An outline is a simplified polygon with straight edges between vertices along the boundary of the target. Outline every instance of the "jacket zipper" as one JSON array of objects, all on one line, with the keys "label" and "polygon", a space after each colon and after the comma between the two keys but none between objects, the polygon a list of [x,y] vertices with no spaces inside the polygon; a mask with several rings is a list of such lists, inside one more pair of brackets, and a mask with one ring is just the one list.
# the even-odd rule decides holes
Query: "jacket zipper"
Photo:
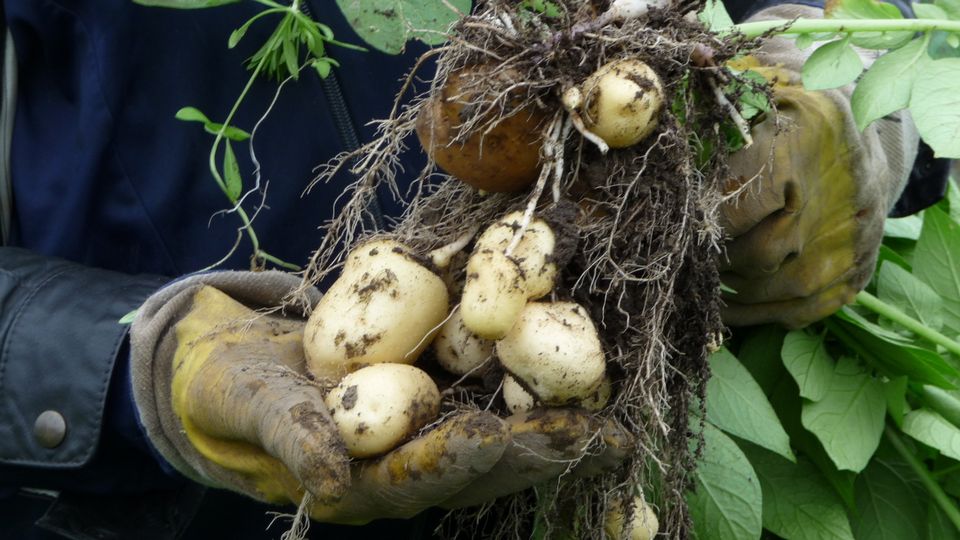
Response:
[{"label": "jacket zipper", "polygon": [[[348,109],[337,74],[332,68],[326,78],[322,78],[315,71],[313,75],[318,78],[330,108],[334,123],[341,140],[347,151],[354,151],[360,147],[359,138]],[[375,192],[368,202],[367,210],[363,217],[363,226],[368,229],[379,231],[385,230],[385,222],[382,209],[378,199],[378,194]],[[312,20],[317,21],[306,1],[300,1],[301,11]]]}]

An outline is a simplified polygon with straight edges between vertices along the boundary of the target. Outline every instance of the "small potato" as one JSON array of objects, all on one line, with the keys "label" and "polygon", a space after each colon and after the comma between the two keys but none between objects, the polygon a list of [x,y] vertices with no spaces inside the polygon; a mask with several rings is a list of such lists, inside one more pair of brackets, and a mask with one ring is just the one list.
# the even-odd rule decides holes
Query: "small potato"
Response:
[{"label": "small potato", "polygon": [[381,239],[362,244],[351,252],[341,275],[320,300],[307,323],[304,335],[304,348],[310,372],[316,377],[337,379],[348,372],[365,365],[386,362],[413,364],[430,342],[449,311],[449,296],[443,280],[422,264],[407,247],[395,241]]},{"label": "small potato", "polygon": [[607,63],[591,75],[582,85],[581,92],[583,97],[582,116],[586,128],[600,137],[612,148],[623,148],[638,143],[654,131],[657,125],[657,116],[663,107],[664,97],[663,87],[659,77],[647,64],[635,59],[622,59]]},{"label": "small potato", "polygon": [[503,398],[509,411],[514,414],[530,411],[536,406],[536,401],[532,395],[528,392],[509,374],[505,374],[503,378],[503,386],[502,390]]},{"label": "small potato", "polygon": [[628,529],[624,531],[625,510],[621,501],[615,501],[609,506],[604,518],[604,529],[608,537],[614,540],[650,540],[654,538],[660,528],[657,516],[641,497],[635,497],[632,503],[634,507],[633,517]]},{"label": "small potato", "polygon": [[457,310],[443,325],[434,341],[434,350],[439,364],[448,371],[457,375],[464,375],[471,373],[476,376],[481,376],[483,372],[480,367],[494,356],[494,342],[479,337],[474,334],[464,325],[461,311]]},{"label": "small potato", "polygon": [[577,404],[598,390],[603,381],[605,370],[604,354],[595,327],[584,309],[576,303],[567,302],[545,303],[527,303],[517,322],[503,339],[497,342],[496,350],[503,366],[512,375],[521,380],[534,396],[547,405]]},{"label": "small potato", "polygon": [[465,326],[480,337],[496,340],[502,338],[514,324],[529,300],[543,297],[552,290],[557,274],[556,264],[551,260],[556,244],[556,236],[548,224],[541,219],[533,219],[510,257],[504,254],[523,218],[523,212],[516,211],[508,214],[489,227],[477,241],[467,265],[467,274],[460,308]]},{"label": "small potato", "polygon": [[489,77],[490,69],[482,66],[472,66],[450,74],[440,94],[423,105],[417,117],[416,132],[423,148],[443,170],[475,188],[491,192],[511,192],[521,190],[534,182],[539,175],[542,140],[540,132],[545,116],[542,112],[535,110],[514,111],[488,130],[484,129],[464,140],[457,140],[466,113],[465,108],[472,98],[463,88],[475,84],[477,78]]},{"label": "small potato", "polygon": [[612,387],[609,377],[604,377],[601,383],[594,392],[580,401],[579,405],[587,410],[591,412],[598,412],[604,408],[610,399],[612,392]]},{"label": "small potato", "polygon": [[428,374],[413,366],[386,363],[365,367],[345,376],[325,397],[325,402],[346,446],[349,455],[356,458],[365,458],[381,455],[395,448],[437,417],[441,398],[437,387]]}]

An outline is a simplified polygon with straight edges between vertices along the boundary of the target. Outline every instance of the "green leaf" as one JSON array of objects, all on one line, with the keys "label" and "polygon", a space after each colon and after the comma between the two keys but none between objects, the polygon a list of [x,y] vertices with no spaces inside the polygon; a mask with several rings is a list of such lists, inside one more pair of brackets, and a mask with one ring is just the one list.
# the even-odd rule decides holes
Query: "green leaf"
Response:
[{"label": "green leaf", "polygon": [[[239,142],[250,139],[251,134],[233,126],[227,126],[223,135],[226,139]],[[213,122],[209,122],[204,125],[205,131],[216,136],[220,131],[223,124]]]},{"label": "green leaf", "polygon": [[326,78],[330,74],[331,68],[331,63],[319,60],[315,60],[317,61],[312,62],[312,66],[316,71],[321,78]]},{"label": "green leaf", "polygon": [[298,79],[299,71],[299,66],[297,48],[291,40],[283,40],[283,58],[288,72],[295,80]]},{"label": "green leaf", "polygon": [[887,409],[888,413],[898,427],[902,425],[903,419],[906,413],[909,409],[906,399],[906,394],[908,383],[908,378],[903,376],[899,376],[883,382],[883,389],[887,405]]},{"label": "green leaf", "polygon": [[239,2],[242,0],[132,0],[137,4],[148,6],[183,9],[197,9],[215,7]]},{"label": "green leaf", "polygon": [[960,0],[934,0],[933,4],[936,6],[942,8],[951,20],[960,20]]},{"label": "green leaf", "polygon": [[[875,0],[840,0],[827,3],[824,14],[825,18],[842,19],[902,19],[903,15],[896,6]],[[902,46],[914,37],[912,32],[857,32],[852,35],[851,42],[855,46],[872,49],[895,49]]]},{"label": "green leaf", "polygon": [[816,49],[803,65],[801,72],[802,80],[805,88],[809,90],[822,90],[840,87],[853,82],[863,70],[863,65],[860,57],[851,46],[849,38],[843,38],[825,44]]},{"label": "green leaf", "polygon": [[795,465],[771,453],[755,447],[744,447],[745,452],[757,473],[762,489],[763,511],[763,526],[780,537],[792,540],[850,540],[854,538],[842,502],[819,473],[809,462],[801,458]]},{"label": "green leaf", "polygon": [[960,85],[960,58],[946,58],[924,63],[918,70],[912,92],[910,103],[910,110],[919,133],[925,142],[931,146],[936,157],[953,158],[960,158],[960,93],[955,91]]},{"label": "green leaf", "polygon": [[555,3],[548,0],[524,0],[520,5],[521,8],[540,14],[544,15],[545,17],[552,18],[560,17],[562,14],[561,8]]},{"label": "green leaf", "polygon": [[813,36],[807,32],[803,34],[797,34],[795,41],[795,46],[801,50],[804,50],[810,47],[814,42]]},{"label": "green leaf", "polygon": [[878,256],[877,268],[881,267],[885,262],[889,262],[898,266],[908,271],[912,270],[911,265],[904,258],[891,248],[886,245],[881,245]]},{"label": "green leaf", "polygon": [[755,472],[738,446],[718,429],[705,422],[704,433],[705,444],[701,458],[694,473],[695,490],[687,494],[687,501],[697,538],[704,540],[726,540],[759,539],[762,531],[761,500],[760,485]]},{"label": "green leaf", "polygon": [[707,413],[707,420],[715,426],[728,433],[756,444],[794,461],[795,457],[790,448],[790,441],[775,413],[759,385],[755,382],[746,368],[724,347],[708,359],[711,372],[706,391]]},{"label": "green leaf", "polygon": [[[912,89],[918,72],[922,66],[931,61],[926,52],[926,41],[922,39],[915,39],[903,47],[883,55],[873,63],[857,84],[851,98],[851,107],[858,127],[861,131],[874,121],[909,106]],[[902,220],[888,220],[896,223]]]},{"label": "green leaf", "polygon": [[910,4],[917,18],[924,19],[934,19],[945,20],[949,19],[947,12],[941,7],[934,4],[929,4],[918,2]]},{"label": "green leaf", "polygon": [[933,384],[943,388],[954,388],[953,380],[957,375],[957,371],[951,366],[936,352],[907,344],[902,337],[871,323],[867,323],[848,308],[845,308],[830,318],[835,321],[870,355],[868,359],[890,376],[906,375],[914,382]]},{"label": "green leaf", "polygon": [[787,331],[778,325],[765,325],[743,330],[744,336],[737,354],[740,361],[763,390],[767,396],[770,396],[779,380],[787,374],[782,362],[780,353]]},{"label": "green leaf", "polygon": [[236,203],[242,192],[242,179],[240,175],[239,165],[229,141],[225,146],[224,160],[223,165],[226,193],[231,203]]},{"label": "green leaf", "polygon": [[[446,39],[445,33],[448,27],[458,19],[460,15],[469,13],[471,4],[470,0],[431,1],[427,2],[415,0],[337,0],[337,4],[350,24],[360,37],[372,47],[388,54],[398,54],[403,51],[404,45],[409,39],[418,39],[430,45],[442,44]],[[453,6],[458,12],[447,6]]]},{"label": "green leaf", "polygon": [[943,511],[932,499],[927,506],[927,518],[926,535],[925,540],[960,540],[960,532]]},{"label": "green leaf", "polygon": [[137,314],[139,308],[138,308],[131,311],[126,314],[120,319],[117,324],[126,325],[132,324]]},{"label": "green leaf", "polygon": [[960,225],[939,208],[931,207],[924,212],[923,228],[914,253],[914,275],[931,287],[942,299],[944,324],[955,331],[960,331]]},{"label": "green leaf", "polygon": [[729,95],[736,95],[742,116],[748,120],[763,112],[768,112],[772,110],[771,104],[766,94],[761,89],[769,86],[769,81],[758,72],[751,70],[739,71],[731,69],[731,72],[742,80],[733,79],[731,83],[725,86],[724,92]]},{"label": "green leaf", "polygon": [[722,1],[718,0],[706,0],[703,10],[698,15],[699,20],[715,33],[724,33],[734,24]]},{"label": "green leaf", "polygon": [[820,401],[804,404],[801,417],[803,426],[817,437],[832,460],[840,470],[861,471],[866,466],[879,444],[883,431],[886,401],[881,384],[867,373],[856,361],[850,358],[841,358],[837,363],[825,395]]},{"label": "green leaf", "polygon": [[922,408],[910,412],[906,415],[903,425],[903,432],[917,440],[937,450],[942,454],[956,460],[960,460],[960,428],[953,425],[933,410]]},{"label": "green leaf", "polygon": [[827,352],[824,343],[825,335],[812,336],[801,330],[794,330],[786,335],[781,352],[784,365],[797,383],[800,389],[800,395],[805,398],[814,401],[824,398],[830,386],[830,380],[834,370],[833,361]]},{"label": "green leaf", "polygon": [[960,57],[960,41],[957,34],[941,31],[934,31],[930,33],[929,47],[927,47],[927,53],[931,59],[936,60],[947,58],[955,58]]},{"label": "green leaf", "polygon": [[949,216],[956,222],[960,223],[960,187],[958,187],[956,179],[951,178],[948,183],[947,195],[945,199],[947,203]]},{"label": "green leaf", "polygon": [[908,216],[901,218],[887,218],[884,225],[884,235],[887,237],[902,238],[912,240],[918,240],[922,227],[923,221],[921,213]]},{"label": "green leaf", "polygon": [[175,113],[175,118],[184,121],[193,121],[205,123],[209,123],[210,121],[206,115],[196,108],[188,106],[180,109]]},{"label": "green leaf", "polygon": [[943,325],[942,311],[943,303],[941,299],[933,289],[906,270],[894,264],[883,264],[877,277],[877,295],[879,299],[898,308],[910,317],[918,320],[928,327],[939,331]]},{"label": "green leaf", "polygon": [[857,511],[853,514],[851,522],[855,537],[859,539],[898,540],[917,537],[917,533],[926,527],[926,509],[914,493],[909,480],[902,475],[902,470],[880,459],[874,459],[870,464],[859,476],[856,484],[857,496]]}]

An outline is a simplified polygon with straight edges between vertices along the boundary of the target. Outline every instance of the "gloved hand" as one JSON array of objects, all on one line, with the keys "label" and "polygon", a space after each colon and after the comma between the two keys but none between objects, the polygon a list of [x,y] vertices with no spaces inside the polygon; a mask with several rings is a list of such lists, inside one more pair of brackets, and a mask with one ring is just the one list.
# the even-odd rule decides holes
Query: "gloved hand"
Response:
[{"label": "gloved hand", "polygon": [[[747,325],[771,322],[799,328],[829,315],[853,299],[871,278],[882,237],[884,218],[902,190],[913,160],[917,139],[908,117],[881,120],[861,133],[853,123],[849,104],[850,88],[818,92],[804,90],[799,72],[806,54],[784,39],[773,39],[745,64],[774,82],[774,99],[778,114],[770,114],[752,130],[754,145],[731,156],[731,179],[725,190],[731,197],[721,209],[724,230],[727,240],[720,270],[723,283],[737,292],[724,294],[723,320],[729,325]],[[762,12],[766,18],[820,17],[817,9],[794,6],[782,6]]]},{"label": "gloved hand", "polygon": [[[133,329],[133,366],[136,400],[149,435],[160,453],[176,468],[198,482],[237,491],[266,502],[299,504],[309,491],[311,517],[321,521],[359,524],[375,519],[409,517],[436,504],[451,507],[480,503],[560,475],[569,461],[582,456],[591,437],[601,428],[588,415],[570,410],[553,410],[501,419],[488,412],[463,413],[448,419],[436,428],[380,458],[351,463],[324,404],[322,389],[306,375],[302,344],[303,320],[289,315],[258,313],[233,298],[254,306],[273,306],[300,281],[281,273],[226,273],[204,275],[174,284],[153,296],[141,310]],[[603,430],[606,452],[582,463],[585,470],[607,467],[620,461],[630,443],[624,432],[614,425]]]}]

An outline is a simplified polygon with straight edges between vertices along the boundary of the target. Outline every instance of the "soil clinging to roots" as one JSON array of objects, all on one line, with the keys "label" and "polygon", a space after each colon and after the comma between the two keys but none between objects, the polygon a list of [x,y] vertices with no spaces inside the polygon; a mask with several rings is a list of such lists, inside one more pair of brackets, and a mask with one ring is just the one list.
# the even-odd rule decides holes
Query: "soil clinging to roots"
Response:
[{"label": "soil clinging to roots", "polygon": [[[731,75],[716,67],[753,44],[719,39],[691,16],[700,6],[692,2],[652,9],[641,17],[598,26],[595,21],[608,8],[605,1],[553,0],[557,13],[541,13],[515,1],[482,1],[452,29],[449,43],[424,55],[436,61],[436,76],[428,90],[411,101],[399,96],[391,117],[379,123],[378,137],[355,152],[342,155],[322,169],[317,181],[325,181],[344,169],[357,176],[340,215],[328,225],[326,239],[314,256],[304,284],[315,284],[338,271],[346,250],[376,233],[365,226],[370,199],[384,185],[409,207],[391,235],[422,253],[448,244],[514,210],[530,208],[563,233],[558,260],[564,264],[552,298],[575,301],[588,308],[600,334],[614,391],[609,405],[597,414],[599,420],[620,422],[635,438],[635,449],[624,465],[598,476],[582,478],[574,471],[550,483],[474,508],[450,513],[440,534],[445,537],[520,538],[602,538],[604,511],[615,498],[641,496],[657,510],[661,532],[680,539],[689,535],[691,525],[684,501],[701,443],[698,424],[708,372],[705,357],[720,341],[718,259],[721,236],[717,212],[723,197],[729,106],[718,105],[715,96]],[[518,112],[535,110],[542,114],[541,176],[535,187],[510,194],[485,194],[447,176],[431,161],[406,191],[397,183],[399,156],[411,139],[418,113],[442,88],[449,75],[470,66],[483,66],[483,76],[467,77],[462,83],[459,140],[487,131]],[[667,98],[655,132],[637,145],[604,153],[574,129],[561,103],[561,95],[610,60],[632,57],[644,61],[660,75]],[[446,410],[502,407],[495,382],[446,392]],[[598,430],[594,452],[604,443]]]}]

